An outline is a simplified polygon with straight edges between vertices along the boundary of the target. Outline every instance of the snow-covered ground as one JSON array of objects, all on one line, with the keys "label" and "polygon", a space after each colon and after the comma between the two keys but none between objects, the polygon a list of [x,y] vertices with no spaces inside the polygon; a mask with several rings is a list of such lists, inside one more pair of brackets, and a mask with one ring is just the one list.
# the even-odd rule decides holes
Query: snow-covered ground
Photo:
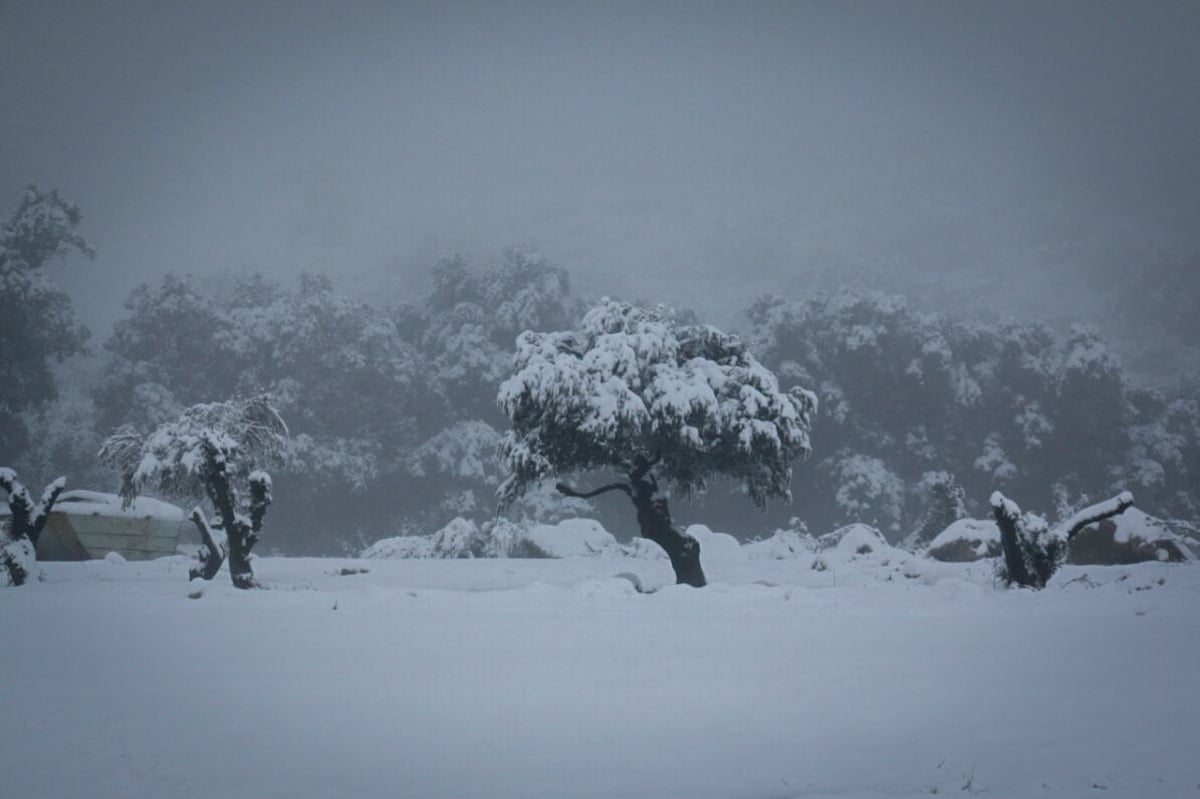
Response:
[{"label": "snow-covered ground", "polygon": [[[186,559],[42,564],[43,581],[0,591],[0,795],[7,797],[171,798],[444,797],[670,797],[740,799],[954,795],[1124,797],[1200,796],[1200,567],[1153,563],[1121,567],[1065,567],[1045,592],[1005,591],[992,584],[990,563],[944,564],[886,551],[857,555],[845,548],[782,560],[750,558],[717,544],[706,547],[707,589],[675,587],[666,561],[615,556],[550,560],[385,560],[259,559],[256,574],[271,590],[236,592],[224,572],[213,584],[188,583]],[[637,593],[622,572],[635,573],[650,593]]]}]

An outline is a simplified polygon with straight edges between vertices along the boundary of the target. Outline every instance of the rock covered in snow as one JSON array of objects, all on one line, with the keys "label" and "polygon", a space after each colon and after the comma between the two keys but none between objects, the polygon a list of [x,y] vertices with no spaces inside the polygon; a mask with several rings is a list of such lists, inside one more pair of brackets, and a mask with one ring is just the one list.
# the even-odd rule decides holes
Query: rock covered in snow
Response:
[{"label": "rock covered in snow", "polygon": [[1127,564],[1145,561],[1185,562],[1197,559],[1185,538],[1174,531],[1169,523],[1148,515],[1137,508],[1129,508],[1119,515],[1085,527],[1069,542],[1066,562],[1083,565],[1104,565]]},{"label": "rock covered in snow", "polygon": [[994,557],[1000,555],[1000,538],[999,529],[994,521],[970,519],[961,519],[951,524],[931,541],[925,552],[928,557],[945,562],[972,562],[988,557]]},{"label": "rock covered in snow", "polygon": [[735,559],[745,557],[741,546],[736,538],[728,534],[715,532],[705,525],[701,524],[692,524],[686,530],[686,534],[697,540],[701,547],[701,556],[707,560]]}]

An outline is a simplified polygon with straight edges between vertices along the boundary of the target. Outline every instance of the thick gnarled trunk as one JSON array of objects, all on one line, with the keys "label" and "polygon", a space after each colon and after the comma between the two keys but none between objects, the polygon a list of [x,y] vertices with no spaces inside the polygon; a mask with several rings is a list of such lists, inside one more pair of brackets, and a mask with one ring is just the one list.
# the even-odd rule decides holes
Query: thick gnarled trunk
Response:
[{"label": "thick gnarled trunk", "polygon": [[706,578],[700,562],[700,544],[696,539],[677,529],[672,522],[666,498],[658,493],[656,480],[648,474],[649,466],[644,466],[629,475],[629,483],[619,482],[606,485],[589,492],[580,492],[562,483],[556,485],[557,490],[564,495],[585,499],[589,499],[616,489],[627,494],[635,506],[641,536],[658,544],[667,554],[676,577],[676,583],[699,587],[706,586]]},{"label": "thick gnarled trunk", "polygon": [[667,554],[675,574],[677,584],[686,584],[695,587],[705,587],[706,580],[700,561],[700,545],[696,539],[678,530],[673,524],[670,516],[667,499],[657,494],[653,483],[643,479],[633,483],[632,499],[636,509],[641,536],[657,543]]},{"label": "thick gnarled trunk", "polygon": [[[232,583],[236,588],[245,589],[259,587],[255,581],[250,556],[252,549],[259,539],[266,511],[272,500],[270,478],[263,472],[255,472],[250,477],[250,495],[249,518],[238,512],[235,493],[230,485],[224,462],[210,453],[210,462],[205,484],[209,497],[221,518],[226,537],[226,551]],[[213,551],[206,542],[204,550],[214,557]]]}]

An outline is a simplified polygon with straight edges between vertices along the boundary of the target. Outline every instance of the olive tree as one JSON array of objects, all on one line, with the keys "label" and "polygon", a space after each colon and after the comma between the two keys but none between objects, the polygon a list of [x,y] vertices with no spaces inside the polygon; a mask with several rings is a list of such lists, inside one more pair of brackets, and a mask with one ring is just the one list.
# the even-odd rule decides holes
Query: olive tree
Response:
[{"label": "olive tree", "polygon": [[1037,589],[1045,587],[1065,558],[1069,542],[1087,526],[1120,514],[1133,505],[1133,495],[1128,491],[1108,500],[1083,508],[1059,524],[1052,527],[1040,516],[1034,513],[1023,513],[1018,505],[997,490],[991,495],[990,504],[1000,532],[1003,560],[999,568],[999,575],[1006,584]]},{"label": "olive tree", "polygon": [[663,489],[671,485],[688,497],[721,474],[740,481],[753,501],[761,507],[772,496],[790,500],[791,463],[810,452],[809,433],[817,398],[803,388],[782,392],[775,376],[761,365],[738,338],[709,326],[680,324],[671,309],[662,306],[649,310],[607,298],[585,315],[578,332],[524,333],[518,336],[513,375],[501,385],[497,401],[512,423],[499,448],[508,473],[499,490],[502,502],[509,503],[533,485],[553,475],[614,470],[621,478],[591,490],[580,490],[559,482],[558,491],[572,497],[589,498],[613,491],[625,492],[635,506],[641,535],[659,544],[669,556],[677,582],[699,587],[705,584],[698,542],[673,525]]},{"label": "olive tree", "polygon": [[170,496],[208,499],[218,514],[227,545],[219,544],[203,512],[198,505],[190,515],[204,542],[197,567],[191,571],[190,578],[213,579],[228,554],[232,582],[238,589],[255,587],[250,555],[260,536],[265,513],[272,500],[272,479],[260,466],[279,460],[286,442],[287,427],[266,396],[195,405],[188,407],[176,421],[162,424],[146,436],[129,426],[120,428],[104,442],[99,457],[119,470],[122,480],[121,495],[128,504],[147,487]]}]

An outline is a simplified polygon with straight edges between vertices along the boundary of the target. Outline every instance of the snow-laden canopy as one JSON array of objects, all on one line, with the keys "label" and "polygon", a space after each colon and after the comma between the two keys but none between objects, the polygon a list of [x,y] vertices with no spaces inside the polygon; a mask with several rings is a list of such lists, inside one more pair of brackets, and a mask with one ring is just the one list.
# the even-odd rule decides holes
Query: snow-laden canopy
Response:
[{"label": "snow-laden canopy", "polygon": [[283,451],[287,428],[266,396],[195,405],[186,409],[176,421],[163,424],[146,436],[129,426],[121,428],[103,444],[100,458],[118,469],[122,477],[121,496],[129,504],[147,485],[168,496],[197,498],[205,495],[205,483],[210,469],[218,469],[236,481],[249,480],[257,464],[277,459]]},{"label": "snow-laden canopy", "polygon": [[518,336],[514,375],[502,384],[497,399],[513,425],[500,446],[510,474],[500,491],[507,500],[517,496],[531,483],[557,473],[614,468],[630,474],[646,466],[687,493],[703,488],[708,480],[719,473],[741,480],[757,505],[772,497],[790,498],[791,463],[810,452],[809,434],[817,397],[804,389],[780,390],[776,377],[749,353],[739,338],[709,326],[679,324],[672,309],[662,306],[649,310],[607,298],[584,316],[579,332],[525,333]]}]

